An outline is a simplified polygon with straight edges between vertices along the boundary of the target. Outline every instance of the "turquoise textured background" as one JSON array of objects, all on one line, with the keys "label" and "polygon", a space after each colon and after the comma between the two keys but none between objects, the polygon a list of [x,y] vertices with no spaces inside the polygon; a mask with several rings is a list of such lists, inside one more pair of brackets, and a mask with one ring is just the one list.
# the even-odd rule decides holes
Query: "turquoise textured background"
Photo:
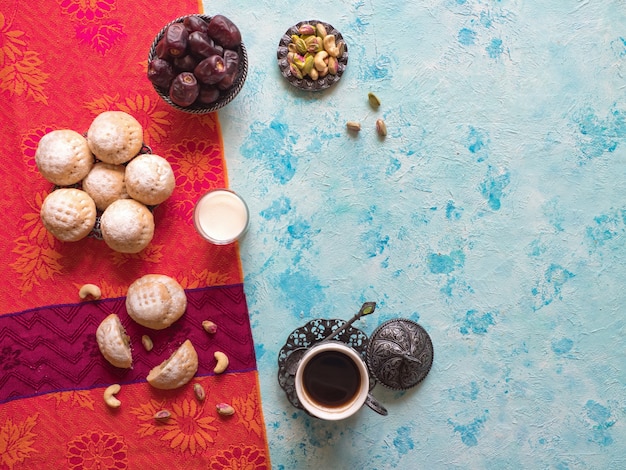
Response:
[{"label": "turquoise textured background", "polygon": [[[251,227],[240,248],[274,469],[436,469],[441,468],[626,469],[626,331],[625,327],[626,229],[626,4],[623,0],[491,1],[469,0],[272,2],[268,0],[203,4],[206,14],[224,13],[239,25],[249,54],[250,72],[241,94],[220,113],[231,187],[245,198],[251,210]],[[344,422],[321,422],[292,407],[276,381],[278,352],[291,331],[314,318],[350,318],[365,300],[378,302],[377,312],[354,325],[369,334],[383,321],[400,316],[418,321],[429,333],[436,349],[433,369],[421,385],[403,393],[376,387],[373,393],[390,409],[387,418],[365,409]],[[340,82],[328,91],[313,94],[297,91],[280,76],[275,51],[282,34],[293,24],[306,19],[320,19],[340,29],[349,46],[349,65]],[[377,137],[373,123],[381,116],[390,131],[385,140]],[[363,130],[355,137],[344,130],[347,120],[360,121]],[[367,92],[375,92],[383,103],[377,112],[368,105]]]}]

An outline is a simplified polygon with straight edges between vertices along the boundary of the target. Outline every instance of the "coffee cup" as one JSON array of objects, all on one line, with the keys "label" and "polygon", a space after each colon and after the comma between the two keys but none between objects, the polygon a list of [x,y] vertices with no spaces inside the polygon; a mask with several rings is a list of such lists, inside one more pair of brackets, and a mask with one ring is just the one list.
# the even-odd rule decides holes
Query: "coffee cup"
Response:
[{"label": "coffee cup", "polygon": [[386,415],[387,411],[369,393],[370,379],[367,365],[358,352],[344,343],[336,341],[324,341],[318,345],[311,347],[303,356],[298,365],[295,376],[295,386],[298,399],[303,408],[311,415],[324,420],[339,420],[347,418],[358,412],[365,403],[380,414]]}]

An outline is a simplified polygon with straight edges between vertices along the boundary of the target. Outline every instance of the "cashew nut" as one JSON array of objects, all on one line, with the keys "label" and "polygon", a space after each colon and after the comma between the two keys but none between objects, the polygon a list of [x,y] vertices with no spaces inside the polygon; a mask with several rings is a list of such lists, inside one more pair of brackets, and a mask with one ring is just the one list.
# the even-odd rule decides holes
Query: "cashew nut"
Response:
[{"label": "cashew nut", "polygon": [[318,72],[322,72],[325,69],[327,69],[327,65],[325,60],[328,56],[328,52],[324,51],[319,51],[321,52],[316,53],[314,59],[314,64],[315,68]]},{"label": "cashew nut", "polygon": [[229,364],[229,359],[223,352],[217,351],[214,354],[215,360],[216,358],[217,363],[214,369],[214,373],[219,374],[223,373],[225,371]]},{"label": "cashew nut", "polygon": [[101,289],[97,285],[93,284],[84,284],[79,291],[79,295],[82,300],[90,296],[97,300],[101,297]]},{"label": "cashew nut", "polygon": [[331,34],[327,34],[323,39],[323,44],[324,50],[325,50],[330,54],[331,49],[337,48],[335,40],[336,40],[335,35]]},{"label": "cashew nut", "polygon": [[121,389],[121,386],[118,384],[113,384],[106,388],[103,395],[105,403],[112,408],[119,408],[121,404],[121,401],[117,399],[114,395],[118,393]]}]

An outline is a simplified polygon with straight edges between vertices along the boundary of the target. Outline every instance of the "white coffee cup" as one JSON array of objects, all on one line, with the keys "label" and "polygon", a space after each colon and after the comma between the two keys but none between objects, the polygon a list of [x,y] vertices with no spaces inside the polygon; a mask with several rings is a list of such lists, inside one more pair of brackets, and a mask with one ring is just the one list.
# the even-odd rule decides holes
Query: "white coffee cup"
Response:
[{"label": "white coffee cup", "polygon": [[204,194],[197,202],[194,211],[194,225],[199,234],[211,243],[218,245],[226,245],[239,240],[246,231],[249,223],[249,212],[245,201],[233,191],[226,189],[215,189]]},{"label": "white coffee cup", "polygon": [[357,351],[343,343],[336,341],[325,341],[308,350],[303,356],[298,365],[295,376],[296,394],[303,408],[312,415],[318,418],[326,420],[341,420],[349,417],[361,409],[368,399],[369,389],[369,374],[367,366]]}]

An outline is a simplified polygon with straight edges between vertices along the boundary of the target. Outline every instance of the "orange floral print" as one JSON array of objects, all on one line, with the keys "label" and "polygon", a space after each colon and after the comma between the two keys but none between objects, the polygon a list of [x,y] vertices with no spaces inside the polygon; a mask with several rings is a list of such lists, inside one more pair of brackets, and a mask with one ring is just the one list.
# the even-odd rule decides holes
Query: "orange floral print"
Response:
[{"label": "orange floral print", "polygon": [[23,137],[21,145],[21,150],[23,155],[26,168],[30,171],[35,172],[39,178],[42,178],[37,168],[35,160],[35,154],[41,138],[48,133],[55,129],[51,127],[45,126],[31,132]]},{"label": "orange floral print", "polygon": [[169,152],[172,158],[170,162],[177,178],[177,189],[193,194],[199,194],[207,190],[215,187],[222,182],[224,177],[222,168],[223,164],[221,149],[219,145],[213,142],[190,140],[185,140],[173,148]]},{"label": "orange floral print", "polygon": [[6,22],[4,15],[0,11],[0,92],[27,98],[39,102],[47,104],[47,98],[44,92],[44,87],[49,75],[40,70],[42,62],[37,52],[26,49],[27,44],[23,38],[24,32],[11,29],[11,25]]},{"label": "orange floral print", "polygon": [[55,400],[57,405],[62,403],[66,403],[73,407],[79,407],[86,408],[90,410],[94,410],[94,401],[89,391],[65,391],[63,392],[58,392],[47,396],[47,400]]},{"label": "orange floral print", "polygon": [[63,12],[80,21],[85,20],[90,21],[102,18],[115,9],[115,0],[61,0],[59,4]]},{"label": "orange floral print", "polygon": [[171,411],[171,417],[164,423],[155,423],[153,416],[159,410],[163,408],[163,403],[159,403],[154,400],[131,411],[142,423],[139,428],[139,435],[147,436],[159,433],[161,441],[169,441],[170,448],[174,449],[178,448],[182,453],[187,452],[194,456],[200,449],[207,449],[209,443],[213,443],[214,439],[211,433],[217,433],[217,428],[211,424],[216,418],[204,415],[204,408],[198,405],[195,400],[182,399],[181,401],[172,403],[167,406]]},{"label": "orange floral print", "polygon": [[94,24],[82,25],[76,28],[76,36],[79,42],[90,46],[99,53],[104,56],[111,48],[125,36],[122,24],[115,20],[104,20]]},{"label": "orange floral print", "polygon": [[186,289],[192,289],[200,287],[218,285],[224,285],[228,283],[230,279],[230,275],[228,273],[218,272],[213,272],[206,269],[199,272],[192,268],[190,275],[181,274],[182,276],[179,282]]},{"label": "orange floral print", "polygon": [[4,422],[0,428],[0,466],[12,470],[16,465],[24,463],[30,456],[34,452],[36,452],[32,446],[37,435],[32,432],[37,422],[38,413],[29,417],[24,421],[20,423],[14,423],[10,417]]},{"label": "orange floral print", "polygon": [[12,252],[18,254],[18,259],[9,265],[19,275],[21,295],[24,295],[32,290],[34,286],[39,285],[43,281],[52,279],[55,275],[61,273],[63,268],[59,261],[63,255],[54,250],[55,239],[40,222],[40,208],[47,193],[37,193],[35,197],[35,207],[31,208],[32,212],[28,212],[21,217],[22,232],[26,234],[17,238]]},{"label": "orange floral print", "polygon": [[262,412],[258,397],[254,392],[250,392],[247,397],[237,398],[233,399],[233,404],[238,411],[238,423],[242,424],[248,431],[253,433],[260,437],[264,431],[264,424],[261,419]]},{"label": "orange floral print", "polygon": [[77,437],[68,443],[67,450],[68,469],[79,469],[83,470],[90,469],[98,470],[103,469],[111,470],[128,468],[127,446],[122,437],[113,434],[96,431],[92,431]]},{"label": "orange floral print", "polygon": [[163,246],[152,243],[141,252],[132,254],[117,252],[112,252],[111,256],[113,260],[113,264],[119,266],[124,265],[128,260],[138,259],[147,262],[158,264],[163,258],[163,251],[162,253]]},{"label": "orange floral print", "polygon": [[264,452],[256,447],[247,446],[243,447],[235,447],[231,446],[228,450],[220,452],[212,458],[209,468],[212,470],[266,470],[268,467],[268,460]]}]

